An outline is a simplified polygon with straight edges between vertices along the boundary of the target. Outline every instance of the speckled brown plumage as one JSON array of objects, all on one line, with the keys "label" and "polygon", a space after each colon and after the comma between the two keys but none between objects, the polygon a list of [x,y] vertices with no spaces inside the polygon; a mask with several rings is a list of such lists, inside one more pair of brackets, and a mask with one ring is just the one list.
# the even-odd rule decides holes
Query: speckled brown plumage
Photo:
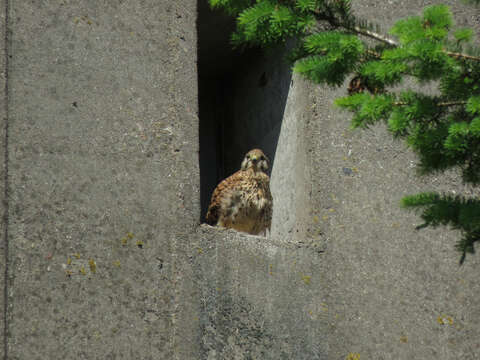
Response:
[{"label": "speckled brown plumage", "polygon": [[236,230],[256,235],[261,234],[266,235],[266,229],[270,230],[272,214],[272,197],[269,184],[269,177],[265,172],[268,168],[268,160],[261,150],[255,149],[248,152],[242,162],[241,169],[221,182],[213,192],[209,208],[206,217],[207,224],[228,228],[232,228]]}]

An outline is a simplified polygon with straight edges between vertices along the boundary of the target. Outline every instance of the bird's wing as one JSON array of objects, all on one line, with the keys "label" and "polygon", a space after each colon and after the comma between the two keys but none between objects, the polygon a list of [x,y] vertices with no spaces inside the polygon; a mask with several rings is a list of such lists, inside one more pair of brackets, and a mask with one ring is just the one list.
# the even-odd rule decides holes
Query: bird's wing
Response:
[{"label": "bird's wing", "polygon": [[206,219],[207,224],[212,225],[216,225],[219,218],[219,213],[221,206],[222,200],[227,196],[233,193],[236,188],[238,188],[244,176],[243,171],[240,170],[235,173],[229,177],[220,182],[217,186],[213,192],[208,210],[207,212]]}]

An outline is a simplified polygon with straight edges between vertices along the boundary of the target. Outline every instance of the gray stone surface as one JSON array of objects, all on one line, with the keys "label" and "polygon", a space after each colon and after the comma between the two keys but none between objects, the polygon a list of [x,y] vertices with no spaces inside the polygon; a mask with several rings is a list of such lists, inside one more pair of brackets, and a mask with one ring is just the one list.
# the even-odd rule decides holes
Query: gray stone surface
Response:
[{"label": "gray stone surface", "polygon": [[480,308],[476,302],[480,289],[476,276],[480,263],[478,256],[469,256],[464,267],[458,267],[459,253],[453,248],[460,234],[444,229],[415,231],[415,226],[421,223],[421,219],[413,213],[408,213],[399,207],[400,199],[405,195],[428,190],[463,191],[471,195],[471,189],[463,189],[457,177],[451,175],[418,179],[415,173],[415,159],[402,143],[392,141],[382,125],[367,131],[349,131],[349,116],[332,109],[331,104],[333,97],[342,95],[342,90],[327,93],[322,89],[313,89],[312,101],[315,105],[311,122],[307,127],[310,135],[307,139],[312,176],[311,219],[310,225],[325,241],[325,260],[321,271],[325,276],[328,309],[330,314],[329,331],[329,359],[344,358],[350,353],[360,354],[362,358],[395,359],[439,359],[477,359],[480,330],[476,321],[480,313]]},{"label": "gray stone surface", "polygon": [[[2,201],[2,205],[0,208],[0,219],[4,219],[5,211],[5,189],[4,184],[5,172],[5,140],[6,142],[5,125],[7,115],[5,86],[6,76],[6,53],[5,32],[6,28],[5,24],[6,18],[5,0],[0,0],[0,31],[0,118],[0,180],[0,198]],[[0,223],[0,287],[1,291],[0,298],[0,356],[4,356],[5,322],[5,274],[7,262],[6,259],[6,247],[5,228],[6,222],[2,220]]]},{"label": "gray stone surface", "polygon": [[207,226],[202,226],[198,232],[197,243],[192,243],[197,249],[194,258],[197,285],[201,292],[200,298],[202,309],[201,323],[203,336],[201,359],[327,359],[328,339],[328,313],[325,302],[325,275],[321,270],[324,259],[323,255],[307,249],[257,237],[237,233],[232,230],[220,230]]},{"label": "gray stone surface", "polygon": [[[65,1],[10,2],[11,47],[9,109],[9,198],[8,359],[347,359],[460,359],[477,359],[480,351],[479,256],[468,256],[464,267],[458,267],[459,254],[452,248],[459,234],[445,229],[414,231],[421,219],[399,208],[400,197],[423,190],[440,190],[479,194],[478,190],[463,186],[454,172],[420,179],[415,174],[415,158],[401,142],[394,142],[381,125],[367,131],[349,130],[349,115],[334,108],[331,103],[346,90],[317,87],[290,75],[277,53],[271,53],[242,68],[241,74],[229,74],[231,92],[212,94],[206,116],[228,116],[230,159],[202,160],[202,170],[213,171],[208,182],[230,166],[237,168],[244,151],[254,144],[266,148],[273,162],[272,183],[276,204],[272,236],[267,239],[199,225],[200,191],[196,56],[196,5],[194,1]],[[380,22],[383,28],[431,3],[417,0],[380,2],[354,2],[358,14]],[[479,11],[451,0],[458,25],[477,25]],[[203,130],[215,133],[218,123],[211,122]]]},{"label": "gray stone surface", "polygon": [[[379,359],[477,359],[480,349],[479,306],[476,300],[480,291],[476,275],[480,264],[477,256],[469,256],[463,268],[458,266],[459,255],[453,247],[460,234],[443,228],[414,231],[421,221],[416,214],[404,211],[399,206],[402,196],[422,191],[433,190],[478,195],[479,190],[462,185],[455,172],[423,178],[416,177],[414,156],[401,142],[393,141],[382,125],[366,131],[350,129],[350,115],[333,107],[333,99],[346,95],[345,88],[333,89],[319,87],[303,82],[298,86],[295,78],[289,90],[273,160],[272,187],[277,195],[274,236],[267,240],[234,233],[202,228],[199,234],[211,247],[199,245],[200,268],[197,273],[205,278],[199,281],[204,309],[201,321],[204,327],[203,358],[217,359],[278,358]],[[410,1],[379,3],[375,1],[354,2],[356,13],[379,23],[385,31],[400,17],[420,13],[422,7],[436,2]],[[241,114],[256,113],[258,99],[254,86],[240,93],[236,114],[249,132],[261,125]],[[478,10],[451,1],[457,24],[477,27]],[[305,268],[300,272],[311,274],[315,290],[304,291],[304,283],[294,281],[296,270],[287,266],[289,256],[303,260]],[[245,83],[262,71],[256,63],[250,72],[243,71],[240,76]],[[269,265],[280,268],[280,280],[270,284]],[[292,229],[292,223],[304,236],[282,236],[282,229]],[[261,113],[268,114],[268,106],[281,104],[268,98]],[[308,339],[298,348],[299,339]],[[277,321],[278,313],[286,316]],[[296,218],[290,224],[288,215]],[[240,132],[236,126],[233,137]],[[307,323],[304,316],[313,317]]]},{"label": "gray stone surface", "polygon": [[309,196],[308,192],[309,170],[306,163],[306,156],[303,125],[310,106],[307,83],[298,75],[293,75],[286,103],[276,148],[271,177],[271,188],[274,201],[271,236],[279,241],[300,243],[304,243],[308,235],[305,220],[309,216],[308,209],[305,205]]},{"label": "gray stone surface", "polygon": [[182,280],[189,272],[183,249],[187,244],[187,234],[193,232],[198,223],[199,203],[198,194],[196,48],[196,5],[194,1],[66,1],[11,2],[12,58],[10,64],[9,174],[10,178],[9,266],[8,359],[157,359],[194,358],[196,342],[184,338],[194,338],[192,316],[188,316],[190,297],[185,297]]},{"label": "gray stone surface", "polygon": [[[416,214],[407,212],[399,208],[400,199],[404,196],[422,191],[435,190],[478,196],[480,190],[463,186],[455,172],[422,178],[416,176],[415,167],[416,159],[401,141],[393,141],[382,125],[366,131],[349,129],[350,114],[339,111],[332,106],[333,99],[346,95],[345,87],[335,90],[311,86],[311,111],[305,124],[305,138],[311,176],[311,227],[325,239],[326,249],[322,271],[325,276],[329,317],[329,359],[343,359],[350,353],[360,355],[362,359],[478,359],[480,347],[480,328],[477,321],[480,315],[480,307],[477,300],[480,289],[477,277],[480,261],[477,255],[468,256],[465,266],[458,267],[459,254],[453,248],[460,234],[442,227],[435,230],[413,230],[422,221]],[[434,2],[415,1],[385,2],[364,1],[355,3],[359,14],[378,22],[386,31],[398,18],[418,13],[422,7]],[[450,1],[459,25],[477,26],[479,10]]]}]

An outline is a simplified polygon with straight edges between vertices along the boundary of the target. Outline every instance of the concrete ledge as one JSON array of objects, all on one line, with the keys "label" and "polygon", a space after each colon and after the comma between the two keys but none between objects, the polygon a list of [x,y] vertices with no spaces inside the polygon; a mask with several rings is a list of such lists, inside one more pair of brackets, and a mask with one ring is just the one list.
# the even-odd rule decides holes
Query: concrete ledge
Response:
[{"label": "concrete ledge", "polygon": [[200,323],[203,335],[201,359],[228,359],[241,358],[264,359],[326,359],[328,313],[324,299],[324,275],[322,269],[323,255],[307,249],[276,240],[242,234],[231,230],[223,230],[203,225],[198,229],[194,252],[194,265],[197,275],[196,279],[202,308]]}]

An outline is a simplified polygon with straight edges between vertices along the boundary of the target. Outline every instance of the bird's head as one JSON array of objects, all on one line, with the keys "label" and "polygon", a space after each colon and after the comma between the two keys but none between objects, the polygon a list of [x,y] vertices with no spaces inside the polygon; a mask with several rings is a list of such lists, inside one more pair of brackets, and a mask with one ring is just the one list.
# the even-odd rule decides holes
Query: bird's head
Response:
[{"label": "bird's head", "polygon": [[262,150],[258,149],[253,149],[248,152],[242,162],[241,166],[241,170],[246,170],[251,168],[255,171],[261,171],[266,172],[268,169],[268,159],[265,155]]}]

